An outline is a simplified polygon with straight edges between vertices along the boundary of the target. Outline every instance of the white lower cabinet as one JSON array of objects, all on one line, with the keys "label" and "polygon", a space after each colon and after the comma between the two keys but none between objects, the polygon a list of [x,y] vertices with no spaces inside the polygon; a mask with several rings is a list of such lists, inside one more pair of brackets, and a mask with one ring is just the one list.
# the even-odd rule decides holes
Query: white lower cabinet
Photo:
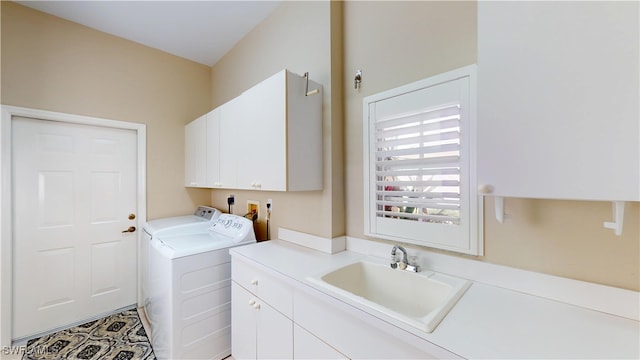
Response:
[{"label": "white lower cabinet", "polygon": [[236,283],[232,281],[232,354],[235,359],[293,359],[293,322],[268,304]]},{"label": "white lower cabinet", "polygon": [[257,335],[256,312],[252,305],[255,301],[255,296],[242,288],[234,280],[232,283],[232,354],[235,359],[255,359],[257,355]]},{"label": "white lower cabinet", "polygon": [[294,359],[349,359],[347,357],[308,331],[296,324],[294,324]]},{"label": "white lower cabinet", "polygon": [[235,359],[377,359],[385,358],[402,359],[452,359],[461,357],[428,341],[355,308],[319,291],[263,266],[232,254],[232,354]]},{"label": "white lower cabinet", "polygon": [[296,323],[349,358],[366,359],[455,359],[460,357],[424,339],[418,337],[406,331],[350,306],[332,297],[312,289],[302,289],[296,289],[294,296],[294,318]]}]

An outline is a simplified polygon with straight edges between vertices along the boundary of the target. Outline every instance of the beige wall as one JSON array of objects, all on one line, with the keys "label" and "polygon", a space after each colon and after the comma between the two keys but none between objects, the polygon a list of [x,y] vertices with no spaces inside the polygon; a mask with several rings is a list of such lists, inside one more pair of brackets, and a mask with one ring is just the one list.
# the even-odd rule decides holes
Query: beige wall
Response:
[{"label": "beige wall", "polygon": [[2,1],[1,36],[1,104],[11,105],[147,124],[147,199],[149,219],[192,212],[196,204],[209,202],[209,190],[184,189],[184,124],[209,109],[211,96],[210,67],[199,64],[30,9],[12,2]]},{"label": "beige wall", "polygon": [[245,214],[247,199],[261,202],[260,218],[256,227],[257,238],[265,239],[265,201],[270,197],[273,201],[273,210],[271,220],[271,238],[276,238],[278,226],[324,237],[332,237],[344,234],[343,176],[342,147],[341,93],[334,83],[340,88],[340,46],[341,6],[324,1],[320,2],[283,2],[267,19],[251,32],[212,68],[212,102],[215,107],[239,95],[245,90],[285,68],[299,74],[309,71],[311,79],[323,85],[324,92],[323,107],[324,186],[322,191],[284,193],[229,190],[212,190],[212,205],[225,210],[227,194],[235,194],[236,202],[233,212],[237,214]]},{"label": "beige wall", "polygon": [[[476,8],[473,2],[284,2],[266,21],[253,31],[212,69],[2,0],[1,102],[5,104],[129,121],[148,124],[148,209],[150,219],[191,212],[196,204],[204,202],[226,210],[226,194],[236,194],[235,213],[243,213],[248,199],[261,201],[263,211],[266,198],[273,198],[272,236],[278,226],[326,237],[344,235],[363,237],[362,120],[362,98],[369,95],[465,65],[476,62]],[[189,189],[183,188],[183,125],[283,68],[288,68],[297,73],[310,72],[312,79],[324,84],[324,191],[289,193]],[[512,218],[499,225],[493,217],[493,201],[489,198],[485,205],[485,256],[479,260],[625,288],[639,290],[640,248],[640,205],[635,203],[628,205],[623,236],[618,237],[601,225],[611,219],[611,204],[596,202],[506,199],[506,210]],[[352,79],[357,68],[363,70],[362,90],[354,91]],[[264,220],[262,216],[258,228],[258,237],[264,237]]]},{"label": "beige wall", "polygon": [[[344,3],[344,16],[345,122],[346,232],[348,236],[363,237],[362,99],[369,95],[476,62],[476,7],[474,2],[364,2],[350,1]],[[485,255],[478,260],[640,291],[639,275],[640,257],[639,203],[628,204],[623,236],[618,237],[602,226],[603,221],[611,221],[611,203],[601,202],[506,199],[506,211],[512,218],[500,225],[493,216],[493,201],[489,197],[485,204],[484,236],[485,240]],[[352,80],[356,69],[363,69],[362,89],[354,92]]]}]

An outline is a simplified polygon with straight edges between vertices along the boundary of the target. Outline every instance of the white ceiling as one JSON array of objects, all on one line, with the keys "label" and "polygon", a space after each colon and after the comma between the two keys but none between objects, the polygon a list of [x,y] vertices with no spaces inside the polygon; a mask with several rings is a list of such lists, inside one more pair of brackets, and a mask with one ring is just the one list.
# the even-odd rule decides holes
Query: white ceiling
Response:
[{"label": "white ceiling", "polygon": [[214,1],[108,1],[15,1],[21,4],[98,30],[140,43],[209,66],[214,64],[240,40],[276,8],[280,1]]}]

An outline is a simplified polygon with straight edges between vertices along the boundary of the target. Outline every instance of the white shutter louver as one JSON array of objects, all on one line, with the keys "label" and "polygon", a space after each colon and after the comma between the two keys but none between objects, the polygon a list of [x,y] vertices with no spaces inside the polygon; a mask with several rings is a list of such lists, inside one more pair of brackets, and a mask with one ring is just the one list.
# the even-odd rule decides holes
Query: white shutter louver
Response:
[{"label": "white shutter louver", "polygon": [[459,225],[460,221],[460,104],[456,103],[427,110],[419,113],[378,120],[375,125],[376,147],[375,153],[376,197],[376,216],[434,223]]}]

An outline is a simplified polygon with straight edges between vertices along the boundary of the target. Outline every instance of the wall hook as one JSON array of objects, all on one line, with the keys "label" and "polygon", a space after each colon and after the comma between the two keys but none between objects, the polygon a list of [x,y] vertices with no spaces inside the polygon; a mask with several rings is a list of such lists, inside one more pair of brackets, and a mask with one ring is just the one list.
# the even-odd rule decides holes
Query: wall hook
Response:
[{"label": "wall hook", "polygon": [[[511,215],[505,214],[504,207],[504,196],[494,196],[494,208],[496,220],[500,223],[503,223],[505,219],[509,219]],[[478,192],[484,196],[492,194],[494,190],[493,186],[487,184],[483,184],[478,186]]]},{"label": "wall hook", "polygon": [[625,201],[612,201],[613,222],[604,222],[604,227],[610,229],[614,230],[615,235],[621,236],[623,228],[624,213],[625,207]]},{"label": "wall hook", "polygon": [[305,72],[303,77],[304,77],[306,81],[305,88],[305,96],[308,96],[317,94],[319,91],[319,89],[315,89],[310,91],[308,90],[309,86],[309,72]]},{"label": "wall hook", "polygon": [[505,219],[509,219],[510,215],[506,214],[504,210],[504,197],[500,196],[496,196],[494,197],[495,215],[496,219],[499,223],[503,223]]},{"label": "wall hook", "polygon": [[354,80],[354,87],[356,90],[360,88],[361,83],[362,79],[362,72],[361,70],[357,70],[356,73]]}]

